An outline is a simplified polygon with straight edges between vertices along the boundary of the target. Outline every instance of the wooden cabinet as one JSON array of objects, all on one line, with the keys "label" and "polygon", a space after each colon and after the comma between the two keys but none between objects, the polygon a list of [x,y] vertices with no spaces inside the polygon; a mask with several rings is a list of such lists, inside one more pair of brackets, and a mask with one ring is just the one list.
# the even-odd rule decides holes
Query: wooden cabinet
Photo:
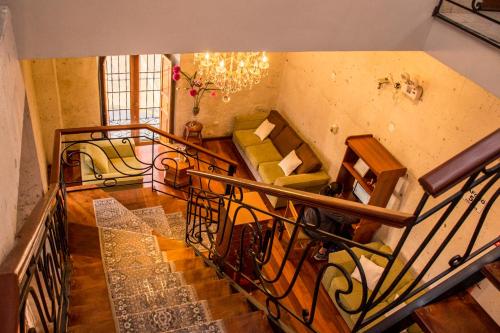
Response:
[{"label": "wooden cabinet", "polygon": [[[359,200],[353,193],[353,188],[356,181],[369,196],[367,204],[382,207],[386,207],[394,190],[399,178],[405,175],[407,170],[384,146],[371,135],[350,136],[346,140],[347,148],[337,178],[337,182],[342,183],[344,187],[343,197],[347,199],[352,200]],[[367,219],[361,219],[359,223],[353,226],[353,240],[364,243],[371,241],[374,233],[381,225]],[[359,159],[362,159],[368,168],[365,174],[360,174],[355,166]]]}]

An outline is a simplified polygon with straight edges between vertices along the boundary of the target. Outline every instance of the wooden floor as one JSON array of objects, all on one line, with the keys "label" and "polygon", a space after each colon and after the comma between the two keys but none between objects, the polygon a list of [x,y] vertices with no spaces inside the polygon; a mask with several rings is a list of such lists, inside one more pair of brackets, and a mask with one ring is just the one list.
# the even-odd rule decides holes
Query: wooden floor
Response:
[{"label": "wooden floor", "polygon": [[[129,209],[136,209],[161,205],[166,213],[181,211],[186,212],[186,205],[185,201],[153,191],[151,187],[131,188],[116,188],[69,192],[67,201],[69,229],[69,240],[73,271],[70,299],[70,326],[72,323],[75,332],[79,331],[78,327],[85,331],[84,323],[79,322],[84,318],[89,318],[89,311],[96,319],[105,318],[111,318],[111,309],[107,295],[106,284],[100,256],[99,242],[92,203],[94,199],[112,197],[116,199]],[[312,299],[317,268],[312,262],[306,262],[301,274],[291,295],[284,299],[284,304],[300,315],[304,308],[309,308]],[[318,305],[314,323],[314,327],[321,332],[349,332],[348,328],[323,288],[321,288],[318,300]],[[240,167],[237,168],[236,177],[253,179],[230,139],[204,141],[204,146],[224,156],[240,162]],[[275,292],[282,293],[292,278],[295,262],[292,260],[286,263],[284,276],[275,286]],[[270,267],[270,272],[276,272],[284,254],[283,244],[276,240]],[[160,238],[160,245],[163,250],[174,250],[184,245]],[[299,332],[308,332],[296,321],[284,313],[283,317]],[[102,324],[102,332],[114,326],[112,322],[104,320]],[[257,292],[254,296],[265,304],[265,297]],[[148,154],[147,147],[141,148],[144,154]]]}]

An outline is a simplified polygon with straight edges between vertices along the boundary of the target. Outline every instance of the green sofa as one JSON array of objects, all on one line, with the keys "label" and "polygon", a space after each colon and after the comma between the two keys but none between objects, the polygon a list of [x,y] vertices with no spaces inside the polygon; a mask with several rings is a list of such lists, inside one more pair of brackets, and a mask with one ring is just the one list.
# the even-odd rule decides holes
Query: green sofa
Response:
[{"label": "green sofa", "polygon": [[[92,143],[81,143],[79,148],[80,152],[80,161],[82,181],[83,185],[106,185],[121,185],[138,184],[142,183],[144,177],[142,173],[148,166],[138,161],[134,154],[135,146],[133,140],[122,142],[122,139],[112,139],[109,141],[92,141]],[[102,179],[97,179],[96,174],[102,175]]]},{"label": "green sofa", "polygon": [[[347,290],[347,280],[338,269],[331,267],[326,270],[322,280],[323,285],[335,305],[348,325],[351,329],[359,317],[359,313],[355,314],[350,314],[342,310],[335,301],[335,290]],[[413,272],[409,271],[400,279],[397,285],[385,300],[368,312],[368,316],[374,314],[382,309],[405,291],[414,280]],[[345,306],[352,309],[356,308],[360,305],[362,296],[362,284],[355,279],[352,279],[353,285],[352,293],[339,295],[340,299]],[[346,250],[329,253],[329,263],[334,263],[344,268],[349,275],[353,273],[355,269],[355,263]],[[362,255],[381,267],[386,267],[387,263],[387,259],[379,255],[357,248],[351,249],[359,259]],[[403,261],[397,258],[379,293],[385,291],[405,265]],[[373,242],[365,245],[368,247],[386,253],[393,253],[392,249],[388,246],[379,242]],[[414,324],[406,330],[410,333],[422,332],[418,325]],[[370,325],[373,325],[383,319],[383,316]],[[368,289],[368,297],[371,295],[372,291]],[[408,301],[410,301],[420,295],[418,294]]]},{"label": "green sofa", "polygon": [[[277,111],[273,110],[269,113],[261,112],[255,114],[236,117],[234,125],[232,140],[254,177],[259,181],[270,184],[317,193],[325,185],[329,183],[330,177],[322,168],[321,163],[306,143],[302,140]],[[303,165],[298,167],[297,171],[287,177],[278,164],[290,150],[306,151],[308,163],[304,160]],[[276,125],[269,137],[262,141],[254,133],[256,129],[266,118],[272,123]],[[277,197],[268,196],[273,207],[278,208],[286,206],[286,201]],[[312,172],[301,172],[311,168]],[[303,168],[308,164],[308,168]]]}]

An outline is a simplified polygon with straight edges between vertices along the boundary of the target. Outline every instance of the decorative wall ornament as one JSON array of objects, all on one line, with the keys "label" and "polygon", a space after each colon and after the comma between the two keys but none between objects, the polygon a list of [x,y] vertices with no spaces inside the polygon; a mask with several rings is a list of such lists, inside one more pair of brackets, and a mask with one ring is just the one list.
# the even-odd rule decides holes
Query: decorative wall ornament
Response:
[{"label": "decorative wall ornament", "polygon": [[401,76],[402,81],[395,81],[392,76],[392,74],[386,77],[377,79],[378,84],[377,89],[381,89],[386,85],[391,85],[394,89],[394,96],[400,91],[407,97],[417,103],[421,98],[423,93],[423,89],[416,79],[412,80],[408,73],[402,73]]}]

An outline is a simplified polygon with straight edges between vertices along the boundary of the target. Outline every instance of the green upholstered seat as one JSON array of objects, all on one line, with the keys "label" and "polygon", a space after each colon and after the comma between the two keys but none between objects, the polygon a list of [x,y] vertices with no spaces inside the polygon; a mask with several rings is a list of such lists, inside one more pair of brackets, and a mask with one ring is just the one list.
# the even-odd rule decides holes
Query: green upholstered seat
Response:
[{"label": "green upholstered seat", "polygon": [[253,167],[257,169],[260,163],[276,161],[281,161],[282,157],[278,151],[274,146],[271,141],[266,141],[260,144],[246,147],[245,150],[246,155]]},{"label": "green upholstered seat", "polygon": [[[108,185],[116,184],[121,185],[142,183],[144,177],[143,172],[147,166],[140,163],[134,155],[134,146],[133,140],[122,142],[122,139],[112,139],[110,143],[110,140],[94,141],[91,143],[83,143],[79,146],[81,151],[91,156],[94,163],[95,174],[90,159],[87,155],[81,154],[82,163],[81,164],[81,172],[83,184],[86,185],[92,184],[99,185],[109,184]],[[105,180],[109,180],[105,184]],[[100,175],[103,178],[99,179]]]},{"label": "green upholstered seat", "polygon": [[[335,294],[336,290],[347,290],[347,280],[339,269],[331,267],[326,270],[322,280],[322,283],[329,295],[335,303]],[[368,316],[381,310],[407,289],[414,280],[414,276],[410,270],[399,279],[395,287],[383,301],[374,308],[368,312]],[[362,284],[358,281],[352,278],[353,290],[348,294],[338,294],[344,306],[350,309],[356,309],[360,305],[362,298]],[[350,256],[344,249],[343,251],[333,252],[329,254],[329,263],[334,263],[343,268],[350,277],[355,268],[354,260]],[[385,291],[401,271],[405,264],[403,261],[397,258],[381,288],[378,295]],[[363,255],[379,266],[386,267],[387,263],[387,259],[379,255],[375,255],[370,252],[357,248],[351,248],[358,259]],[[375,242],[364,245],[372,249],[387,253],[392,253],[392,249],[380,242]],[[346,322],[351,328],[359,316],[359,313],[350,315],[344,311],[336,304]],[[409,328],[409,332],[421,332],[417,325],[413,325]],[[367,290],[367,296],[369,297],[373,291]],[[376,320],[371,326],[383,319],[383,317]],[[418,296],[409,300],[411,301]]]},{"label": "green upholstered seat", "polygon": [[254,134],[255,129],[247,129],[245,130],[238,130],[233,132],[234,139],[240,147],[244,148],[249,146],[256,145],[260,144],[264,142],[269,141],[269,139],[266,139],[262,142],[258,136]]},{"label": "green upholstered seat", "polygon": [[267,184],[273,184],[274,182],[277,178],[285,176],[285,175],[282,169],[279,165],[279,161],[274,161],[272,162],[264,162],[259,164],[259,166],[258,170],[263,182]]}]

